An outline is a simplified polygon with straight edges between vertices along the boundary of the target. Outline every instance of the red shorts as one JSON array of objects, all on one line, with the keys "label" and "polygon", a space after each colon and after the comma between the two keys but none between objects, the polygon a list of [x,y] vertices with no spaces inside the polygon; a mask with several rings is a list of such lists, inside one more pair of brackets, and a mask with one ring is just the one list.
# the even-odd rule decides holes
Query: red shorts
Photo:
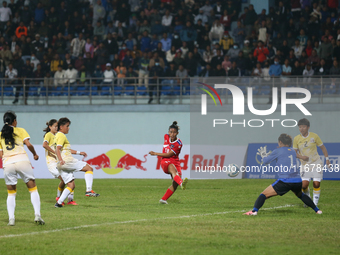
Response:
[{"label": "red shorts", "polygon": [[182,176],[181,168],[180,163],[179,161],[175,161],[167,158],[165,158],[161,160],[161,166],[164,172],[164,173],[169,174],[168,172],[168,168],[170,164],[173,164],[175,167],[179,175]]}]

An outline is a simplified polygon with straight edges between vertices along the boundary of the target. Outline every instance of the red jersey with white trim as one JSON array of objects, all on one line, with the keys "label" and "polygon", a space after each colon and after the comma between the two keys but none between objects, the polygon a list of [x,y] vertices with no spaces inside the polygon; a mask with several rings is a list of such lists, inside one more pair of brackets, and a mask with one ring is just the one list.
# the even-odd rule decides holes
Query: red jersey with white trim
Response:
[{"label": "red jersey with white trim", "polygon": [[[178,138],[173,142],[169,141],[171,140],[169,134],[165,134],[164,137],[163,153],[168,153],[170,150],[174,152],[175,155],[169,158],[165,158],[168,159],[178,160],[179,155],[183,146],[182,141]],[[164,159],[164,158],[165,157],[161,158]]]}]

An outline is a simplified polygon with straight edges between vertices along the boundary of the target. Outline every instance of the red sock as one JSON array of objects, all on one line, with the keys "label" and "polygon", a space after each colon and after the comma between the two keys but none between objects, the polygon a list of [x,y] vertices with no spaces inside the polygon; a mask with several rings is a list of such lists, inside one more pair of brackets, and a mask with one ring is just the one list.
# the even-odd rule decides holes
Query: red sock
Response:
[{"label": "red sock", "polygon": [[167,190],[163,197],[162,196],[162,200],[167,200],[170,196],[171,198],[171,196],[174,192],[169,189],[167,189]]},{"label": "red sock", "polygon": [[177,174],[174,178],[174,181],[179,185],[181,185],[183,181],[182,180],[180,176],[178,175]]}]

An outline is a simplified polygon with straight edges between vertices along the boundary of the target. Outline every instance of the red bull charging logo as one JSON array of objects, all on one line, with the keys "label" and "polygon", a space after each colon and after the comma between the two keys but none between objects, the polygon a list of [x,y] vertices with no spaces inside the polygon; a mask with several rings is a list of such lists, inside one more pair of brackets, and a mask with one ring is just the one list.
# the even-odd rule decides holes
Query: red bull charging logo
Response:
[{"label": "red bull charging logo", "polygon": [[120,149],[114,149],[107,152],[90,159],[86,161],[89,165],[93,166],[96,170],[102,169],[105,173],[113,175],[113,174],[117,174],[124,170],[129,170],[133,167],[140,170],[147,171],[147,169],[141,165],[147,161],[147,154],[144,155],[144,161],[141,160],[131,155]]}]

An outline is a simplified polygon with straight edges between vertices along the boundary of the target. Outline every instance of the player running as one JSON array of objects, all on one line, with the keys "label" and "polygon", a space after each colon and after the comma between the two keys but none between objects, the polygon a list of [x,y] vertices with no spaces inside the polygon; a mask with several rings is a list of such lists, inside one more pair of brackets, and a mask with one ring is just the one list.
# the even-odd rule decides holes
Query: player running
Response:
[{"label": "player running", "polygon": [[186,177],[183,181],[181,178],[182,174],[180,164],[178,157],[180,153],[183,146],[182,141],[177,138],[179,127],[175,120],[169,128],[169,133],[164,135],[164,142],[163,149],[162,153],[158,153],[151,151],[148,154],[162,157],[161,164],[162,169],[166,174],[170,174],[173,180],[172,184],[167,190],[165,194],[159,202],[163,204],[168,204],[167,201],[176,190],[179,185],[185,191],[188,180]]},{"label": "player running", "polygon": [[[56,133],[58,132],[58,124],[56,119],[51,119],[50,121],[46,123],[47,127],[43,130],[45,133],[44,137],[43,148],[45,149],[46,163],[49,171],[52,175],[55,178],[59,178],[60,182],[58,186],[56,201],[58,201],[59,198],[63,190],[64,190],[65,184],[61,177],[58,169],[57,168],[57,158],[55,152],[56,147],[54,142]],[[74,200],[73,202],[74,196],[74,192],[71,192],[68,197],[68,205],[77,205],[77,204]],[[64,201],[62,204],[64,205]]]},{"label": "player running", "polygon": [[3,115],[4,125],[0,134],[0,157],[2,158],[3,162],[4,177],[8,192],[7,203],[7,209],[9,217],[9,226],[15,226],[15,220],[16,192],[17,176],[18,173],[22,179],[26,184],[31,196],[31,202],[33,206],[35,215],[35,222],[42,225],[45,223],[40,214],[40,198],[35,181],[32,167],[27,154],[24,148],[24,143],[33,155],[35,160],[40,159],[33,146],[29,141],[30,137],[26,130],[17,126],[16,114],[12,111],[8,111]]},{"label": "player running", "polygon": [[266,147],[259,149],[257,154],[262,157],[263,164],[268,164],[276,159],[276,167],[279,167],[280,171],[278,172],[279,178],[272,184],[265,189],[260,195],[257,199],[252,210],[243,214],[248,215],[257,215],[258,211],[263,205],[266,199],[279,195],[281,196],[292,190],[298,198],[299,198],[307,205],[313,209],[317,214],[322,214],[322,212],[313,202],[308,196],[303,193],[301,189],[302,185],[302,181],[299,172],[296,167],[296,154],[293,148],[291,148],[292,144],[292,137],[286,134],[281,134],[278,140],[279,148],[275,149],[271,154],[266,152]]},{"label": "player running", "polygon": [[85,162],[73,158],[72,154],[82,155],[85,157],[88,155],[84,152],[75,151],[71,149],[70,143],[66,137],[69,131],[71,122],[68,118],[61,118],[58,122],[58,132],[55,136],[56,152],[58,162],[57,167],[64,182],[67,186],[62,193],[60,197],[54,207],[63,207],[62,203],[69,195],[75,189],[74,176],[73,172],[80,171],[86,172],[85,173],[86,191],[85,195],[89,197],[97,197],[100,195],[92,190],[93,178],[93,171],[92,167]]},{"label": "player running", "polygon": [[330,167],[330,163],[327,150],[322,141],[318,135],[309,131],[310,126],[310,122],[305,118],[299,120],[298,124],[299,130],[301,134],[296,136],[293,141],[293,147],[297,154],[297,158],[299,158],[301,162],[301,167],[300,172],[302,180],[302,189],[305,194],[310,197],[309,183],[313,178],[313,201],[316,206],[319,202],[320,194],[320,184],[323,177],[323,163],[317,151],[317,146],[319,146],[323,153],[326,159],[326,163],[328,167]]}]

